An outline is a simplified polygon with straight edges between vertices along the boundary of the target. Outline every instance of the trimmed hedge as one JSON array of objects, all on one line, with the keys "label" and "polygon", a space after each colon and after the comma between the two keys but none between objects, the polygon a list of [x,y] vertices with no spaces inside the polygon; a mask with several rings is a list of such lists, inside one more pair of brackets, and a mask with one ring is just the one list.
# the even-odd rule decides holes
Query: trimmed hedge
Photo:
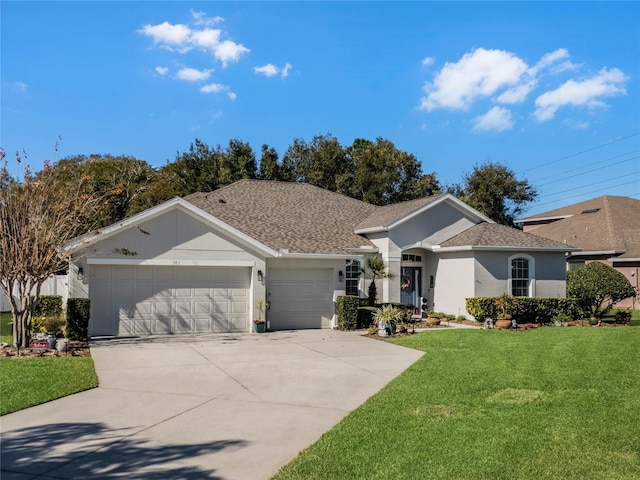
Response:
[{"label": "trimmed hedge", "polygon": [[358,309],[360,301],[359,297],[353,296],[337,296],[337,308],[338,328],[341,330],[351,330],[355,329],[357,325]]},{"label": "trimmed hedge", "polygon": [[34,314],[35,317],[62,316],[62,296],[58,295],[42,295],[38,297],[35,305]]},{"label": "trimmed hedge", "polygon": [[[584,318],[585,314],[579,306],[578,301],[572,298],[543,298],[513,297],[509,312],[519,323],[550,323],[557,314],[564,314],[574,320]],[[466,299],[466,309],[477,321],[482,322],[487,318],[497,319],[498,310],[495,304],[497,297],[474,297]]]},{"label": "trimmed hedge", "polygon": [[67,302],[67,318],[66,331],[67,337],[73,340],[86,341],[88,336],[88,326],[90,314],[90,300],[83,298],[69,298]]},{"label": "trimmed hedge", "polygon": [[373,315],[378,311],[378,307],[368,306],[362,306],[358,308],[357,315],[357,329],[365,329],[370,327],[373,323]]}]

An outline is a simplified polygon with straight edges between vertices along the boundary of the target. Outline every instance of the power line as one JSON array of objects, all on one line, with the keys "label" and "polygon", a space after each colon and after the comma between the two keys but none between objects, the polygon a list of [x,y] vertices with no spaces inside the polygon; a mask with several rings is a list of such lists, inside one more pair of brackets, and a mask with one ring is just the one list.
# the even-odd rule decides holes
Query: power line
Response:
[{"label": "power line", "polygon": [[606,146],[614,144],[633,137],[639,135],[640,135],[640,132],[636,132],[634,133],[605,143],[600,145],[565,156],[530,168],[522,171],[519,173],[524,173],[546,166],[559,162],[559,161],[574,157],[582,154],[602,148]]},{"label": "power line", "polygon": [[[591,163],[582,165],[581,167],[571,169],[549,175],[545,177],[539,178],[533,181],[540,181],[556,177],[563,174],[568,173],[602,163],[622,157],[636,153],[640,151],[636,149],[631,151],[601,160],[596,161]],[[638,158],[637,156],[633,158]]]},{"label": "power line", "polygon": [[544,198],[550,197],[551,196],[560,195],[564,193],[582,189],[585,188],[590,187],[597,184],[603,184],[610,181],[617,180],[623,178],[627,178],[630,176],[629,173],[603,180],[598,180],[598,182],[580,186],[568,189],[565,189],[559,192],[551,193],[545,195]]},{"label": "power line", "polygon": [[540,185],[538,186],[543,186],[548,185],[579,176],[583,175],[607,168],[639,158],[640,156],[636,156],[628,159],[616,162],[600,167],[590,170],[572,175],[554,180]]},{"label": "power line", "polygon": [[[570,196],[564,198],[564,200],[591,194],[596,193],[613,188],[617,188],[618,187],[632,184],[637,183],[637,180],[633,180],[633,181],[615,185],[588,192],[583,193]],[[537,207],[558,202],[557,199],[553,201],[545,202],[540,204],[536,204],[535,207]]]}]

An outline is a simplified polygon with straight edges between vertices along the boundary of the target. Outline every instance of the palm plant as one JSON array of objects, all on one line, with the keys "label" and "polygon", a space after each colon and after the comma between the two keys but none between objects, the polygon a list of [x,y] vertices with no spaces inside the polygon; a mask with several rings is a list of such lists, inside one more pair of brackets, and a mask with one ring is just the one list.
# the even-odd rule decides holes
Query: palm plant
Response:
[{"label": "palm plant", "polygon": [[368,295],[369,305],[374,306],[376,303],[377,291],[376,280],[389,277],[385,271],[386,267],[380,255],[375,255],[375,256],[368,258],[366,264],[366,269],[370,274],[371,278],[371,282],[368,289]]}]

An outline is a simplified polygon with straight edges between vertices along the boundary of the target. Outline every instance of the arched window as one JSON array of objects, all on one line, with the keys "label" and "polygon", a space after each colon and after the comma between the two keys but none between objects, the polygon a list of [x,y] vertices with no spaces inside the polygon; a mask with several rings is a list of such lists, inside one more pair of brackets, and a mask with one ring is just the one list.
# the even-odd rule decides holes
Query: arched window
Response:
[{"label": "arched window", "polygon": [[359,280],[361,273],[361,269],[359,260],[351,260],[347,262],[345,270],[346,270],[346,280],[345,291],[346,295],[359,296]]},{"label": "arched window", "polygon": [[528,297],[535,297],[535,268],[534,270],[535,263],[534,258],[527,255],[522,254],[509,257],[509,291],[513,296]]}]

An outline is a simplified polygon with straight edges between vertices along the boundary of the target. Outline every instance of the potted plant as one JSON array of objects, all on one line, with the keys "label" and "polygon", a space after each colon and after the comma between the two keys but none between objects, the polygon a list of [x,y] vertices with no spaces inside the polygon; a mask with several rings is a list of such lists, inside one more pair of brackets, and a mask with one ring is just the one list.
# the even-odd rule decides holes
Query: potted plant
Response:
[{"label": "potted plant", "polygon": [[400,319],[401,314],[400,310],[392,305],[387,305],[378,309],[373,316],[378,328],[378,336],[384,337],[392,335],[395,331],[397,321]]},{"label": "potted plant", "polygon": [[266,320],[262,319],[262,315],[265,309],[266,305],[264,298],[259,298],[256,302],[256,309],[259,311],[258,318],[253,320],[254,328],[255,333],[264,333],[266,329]]},{"label": "potted plant", "polygon": [[513,297],[505,292],[495,300],[495,304],[499,311],[497,317],[495,324],[495,327],[499,329],[507,329],[511,328],[512,323],[511,321],[512,317],[509,312],[509,308],[513,303]]}]

